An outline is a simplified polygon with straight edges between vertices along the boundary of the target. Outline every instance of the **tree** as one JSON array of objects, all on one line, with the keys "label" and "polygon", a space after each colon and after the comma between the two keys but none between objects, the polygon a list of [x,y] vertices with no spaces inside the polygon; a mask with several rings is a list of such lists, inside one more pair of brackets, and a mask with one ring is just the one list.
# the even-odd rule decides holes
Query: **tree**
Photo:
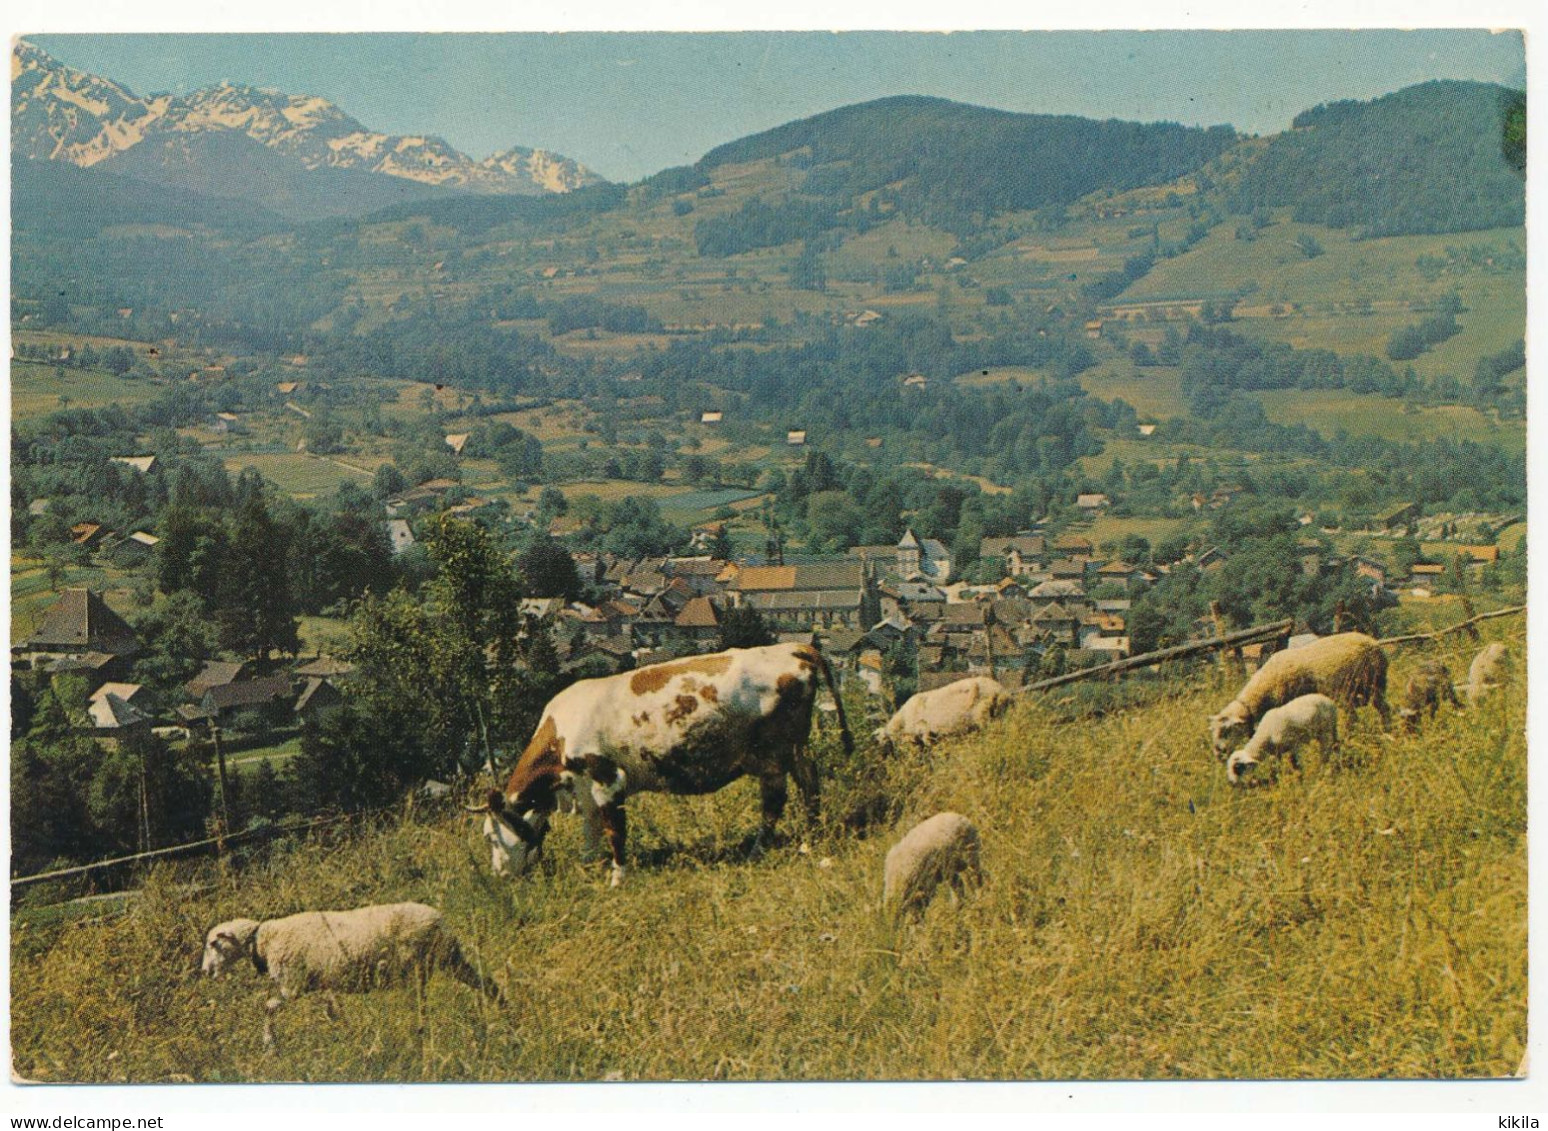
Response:
[{"label": "tree", "polygon": [[228,549],[216,587],[215,618],[221,627],[223,644],[233,651],[261,660],[275,650],[295,654],[300,647],[287,570],[288,531],[272,519],[262,495],[255,494],[240,504],[232,521]]},{"label": "tree", "polygon": [[389,795],[406,783],[481,764],[489,752],[526,742],[546,702],[559,687],[558,658],[544,626],[520,611],[521,586],[490,533],[475,523],[443,516],[425,544],[438,570],[417,598],[402,590],[362,599],[350,621],[349,657],[356,665],[345,708],[305,733],[298,772],[338,804],[357,807]]},{"label": "tree", "polygon": [[378,466],[373,476],[372,491],[378,498],[385,499],[401,493],[406,489],[407,485],[402,473],[394,463],[388,462]]},{"label": "tree", "polygon": [[561,545],[546,537],[539,537],[517,556],[515,565],[528,593],[535,597],[562,597],[568,600],[575,600],[580,594],[581,586],[573,557]]},{"label": "tree", "polygon": [[755,647],[773,644],[776,638],[759,612],[751,606],[735,606],[722,611],[720,618],[720,645],[721,649]]}]

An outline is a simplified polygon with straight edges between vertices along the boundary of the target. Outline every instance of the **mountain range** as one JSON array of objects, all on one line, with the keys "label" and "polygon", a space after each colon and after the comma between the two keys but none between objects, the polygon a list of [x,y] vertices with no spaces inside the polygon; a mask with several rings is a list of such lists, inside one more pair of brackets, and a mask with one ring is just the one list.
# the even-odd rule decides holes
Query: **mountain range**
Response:
[{"label": "mountain range", "polygon": [[580,163],[558,154],[516,146],[478,161],[434,136],[396,136],[373,131],[322,97],[288,94],[225,82],[183,95],[161,94],[141,97],[114,81],[65,66],[34,45],[19,40],[11,57],[13,154],[26,159],[60,162],[211,196],[249,200],[291,218],[361,214],[405,200],[463,193],[486,195],[533,195],[568,192],[603,180]]}]

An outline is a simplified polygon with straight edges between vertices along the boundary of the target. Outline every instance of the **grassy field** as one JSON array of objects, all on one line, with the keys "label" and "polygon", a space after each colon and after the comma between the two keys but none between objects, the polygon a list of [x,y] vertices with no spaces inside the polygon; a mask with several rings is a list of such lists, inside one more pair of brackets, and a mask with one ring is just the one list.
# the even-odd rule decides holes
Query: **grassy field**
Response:
[{"label": "grassy field", "polygon": [[11,407],[13,419],[19,420],[44,415],[65,408],[95,408],[115,404],[132,405],[146,402],[165,392],[167,387],[159,381],[148,379],[129,380],[104,372],[69,369],[57,369],[52,366],[12,360],[11,366]]},{"label": "grassy field", "polygon": [[1509,421],[1501,425],[1471,406],[1447,405],[1406,409],[1401,402],[1372,394],[1364,395],[1345,390],[1274,390],[1255,393],[1270,420],[1285,424],[1304,424],[1329,438],[1342,428],[1352,436],[1372,436],[1403,442],[1440,439],[1469,440],[1497,447],[1514,454],[1523,454],[1525,445],[1525,421]]},{"label": "grassy field", "polygon": [[1099,546],[1106,541],[1118,541],[1129,535],[1137,535],[1146,538],[1153,546],[1170,537],[1202,528],[1206,523],[1196,518],[1133,517],[1129,518],[1117,517],[1104,514],[1094,520],[1090,526],[1083,531],[1083,535]]},{"label": "grassy field", "polygon": [[300,453],[241,453],[224,458],[226,469],[234,475],[247,467],[253,467],[281,490],[301,498],[310,498],[331,492],[346,480],[368,487],[373,473],[354,457],[333,458]]},{"label": "grassy field", "polygon": [[1141,418],[1159,422],[1174,417],[1188,415],[1186,402],[1181,392],[1179,375],[1176,367],[1158,367],[1136,368],[1125,359],[1106,362],[1080,375],[1080,383],[1087,393],[1099,399],[1108,401],[1122,399],[1134,408]]},{"label": "grassy field", "polygon": [[[518,882],[493,879],[475,823],[459,812],[390,819],[378,832],[296,845],[189,896],[170,872],[152,874],[131,914],[66,928],[24,909],[12,918],[13,1072],[44,1081],[783,1079],[864,1078],[1072,1079],[1488,1077],[1516,1070],[1526,1026],[1525,685],[1519,667],[1501,694],[1462,713],[1447,708],[1419,735],[1382,735],[1365,711],[1333,761],[1314,756],[1271,786],[1234,791],[1208,750],[1204,718],[1231,694],[1205,666],[1186,681],[1126,685],[1132,705],[1089,714],[1101,687],[1020,705],[984,732],[910,757],[841,763],[828,736],[818,743],[828,811],[840,814],[866,790],[882,789],[904,809],[896,825],[864,839],[788,815],[789,843],[754,861],[735,848],[755,823],[756,789],[746,782],[704,799],[641,797],[630,804],[633,865],[625,887],[609,891],[601,870],[576,864],[577,822],[558,818],[544,867]],[[500,1009],[444,975],[432,979],[422,1003],[411,986],[340,997],[341,1018],[326,1021],[323,1000],[305,997],[278,1017],[279,1051],[266,1055],[260,1043],[262,987],[251,970],[214,984],[197,974],[204,931],[223,918],[408,899],[440,906],[472,956],[495,976],[512,1004]],[[940,898],[919,918],[893,922],[879,907],[883,857],[902,829],[942,809],[966,813],[982,831],[985,880],[961,902]],[[1434,653],[1462,671],[1475,645],[1454,638]],[[1521,626],[1493,621],[1485,629],[1522,655]],[[1399,686],[1422,657],[1398,654],[1392,680]]]}]

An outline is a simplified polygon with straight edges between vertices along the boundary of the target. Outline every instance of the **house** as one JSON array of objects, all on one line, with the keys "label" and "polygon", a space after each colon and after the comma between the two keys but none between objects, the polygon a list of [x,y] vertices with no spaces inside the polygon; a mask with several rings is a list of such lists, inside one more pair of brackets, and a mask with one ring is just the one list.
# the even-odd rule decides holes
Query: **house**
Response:
[{"label": "house", "polygon": [[269,712],[279,722],[293,705],[294,693],[291,677],[285,673],[230,682],[210,687],[199,700],[198,709],[203,718],[221,720],[243,711]]},{"label": "house", "polygon": [[95,545],[105,533],[104,529],[101,525],[88,522],[80,522],[71,527],[72,541],[76,544],[88,547]]},{"label": "house", "polygon": [[206,660],[203,669],[184,685],[184,689],[191,699],[198,701],[212,687],[223,686],[245,677],[248,673],[249,664],[244,661],[226,661]]},{"label": "house", "polygon": [[672,623],[671,635],[680,640],[691,641],[700,646],[700,650],[711,650],[718,640],[720,632],[719,610],[708,596],[695,596],[684,605]]},{"label": "house", "polygon": [[1050,548],[1052,552],[1068,558],[1085,559],[1091,558],[1094,552],[1094,547],[1090,540],[1080,535],[1066,534],[1058,537],[1054,540]]},{"label": "house", "polygon": [[153,455],[145,455],[143,456],[121,456],[111,457],[111,462],[127,466],[136,471],[143,473],[149,473],[155,465],[157,456]]},{"label": "house", "polygon": [[388,521],[388,532],[393,555],[398,555],[414,545],[416,541],[407,520],[399,518],[393,518]]},{"label": "house", "polygon": [[1390,530],[1402,528],[1418,519],[1420,512],[1420,506],[1415,503],[1404,503],[1392,507],[1376,516],[1375,523],[1379,528]]},{"label": "house", "polygon": [[905,579],[926,578],[937,583],[942,583],[949,580],[952,568],[952,559],[949,551],[943,543],[934,539],[918,539],[911,528],[906,530],[896,547],[897,572]]},{"label": "house", "polygon": [[735,605],[754,608],[778,626],[827,627],[841,626],[867,629],[881,619],[879,597],[864,563],[844,561],[782,566],[750,566],[742,568],[728,590]]},{"label": "house", "polygon": [[857,327],[868,327],[881,320],[883,315],[873,310],[867,309],[853,318],[853,325]]},{"label": "house", "polygon": [[786,444],[792,446],[800,446],[805,445],[807,438],[807,432],[803,430],[792,429],[787,432]]},{"label": "house", "polygon": [[275,387],[279,393],[286,396],[293,394],[300,386],[300,382],[294,381],[278,382]]},{"label": "house", "polygon": [[723,421],[723,410],[708,410],[701,413],[700,424],[717,424]]},{"label": "house", "polygon": [[1050,563],[1049,568],[1050,579],[1054,581],[1062,581],[1083,582],[1086,572],[1087,565],[1086,561],[1073,558],[1060,558]]},{"label": "house", "polygon": [[1028,574],[1043,560],[1046,549],[1046,540],[1044,536],[1024,533],[1012,536],[987,537],[980,540],[980,558],[1005,559],[1007,572],[1013,576]]},{"label": "house", "polygon": [[920,373],[913,373],[904,378],[903,382],[904,388],[925,389],[928,385],[928,379]]},{"label": "house", "polygon": [[466,444],[470,436],[469,432],[459,434],[448,434],[444,436],[444,441],[454,454],[461,455]]},{"label": "house", "polygon": [[1356,575],[1370,579],[1381,584],[1385,584],[1387,577],[1387,568],[1384,563],[1366,556],[1356,556],[1353,560]]},{"label": "house", "polygon": [[314,676],[307,679],[302,691],[296,700],[293,708],[296,715],[304,717],[315,717],[326,709],[340,705],[343,701],[343,695],[329,679],[319,676]]},{"label": "house", "polygon": [[1108,495],[1100,493],[1084,493],[1077,495],[1076,504],[1078,508],[1087,513],[1091,513],[1109,506],[1111,501]]},{"label": "house", "polygon": [[1437,581],[1445,576],[1447,569],[1446,565],[1431,563],[1417,563],[1411,567],[1408,585],[1416,587],[1432,588]]},{"label": "house", "polygon": [[100,595],[84,587],[65,589],[45,614],[39,628],[22,644],[23,657],[33,668],[41,668],[57,660],[80,660],[92,653],[107,657],[99,666],[114,658],[132,656],[140,650],[140,644],[133,630],[119,615],[109,608]]},{"label": "house", "polygon": [[1147,438],[1153,435],[1156,430],[1157,425],[1153,423],[1144,423],[1136,425],[1140,437]]},{"label": "house", "polygon": [[131,729],[148,730],[152,721],[151,716],[141,710],[131,702],[142,689],[138,684],[111,682],[102,685],[89,697],[87,712],[93,731],[104,732],[120,732]]},{"label": "house", "polygon": [[1051,639],[1070,647],[1078,647],[1078,632],[1081,618],[1061,603],[1055,600],[1032,615],[1030,622],[1031,627],[1041,632]]},{"label": "house", "polygon": [[330,656],[320,654],[315,660],[294,669],[295,676],[310,678],[320,678],[332,680],[345,678],[355,670],[353,664]]},{"label": "house", "polygon": [[1089,320],[1084,325],[1084,330],[1085,336],[1089,339],[1100,339],[1102,335],[1103,324],[1102,320]]},{"label": "house", "polygon": [[235,434],[246,431],[238,414],[228,412],[216,412],[212,430],[217,434]]}]

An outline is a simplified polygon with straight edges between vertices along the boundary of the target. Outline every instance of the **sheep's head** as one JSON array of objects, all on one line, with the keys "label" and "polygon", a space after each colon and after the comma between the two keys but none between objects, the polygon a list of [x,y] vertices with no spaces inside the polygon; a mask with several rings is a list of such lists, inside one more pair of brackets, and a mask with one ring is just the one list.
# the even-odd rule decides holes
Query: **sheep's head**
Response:
[{"label": "sheep's head", "polygon": [[207,934],[201,969],[204,974],[211,977],[219,977],[233,965],[252,958],[259,922],[249,919],[237,919],[213,926]]},{"label": "sheep's head", "polygon": [[1250,725],[1245,706],[1238,701],[1233,701],[1219,713],[1209,718],[1212,743],[1216,754],[1224,758],[1233,745],[1244,741],[1250,737]]},{"label": "sheep's head", "polygon": [[1257,758],[1243,748],[1232,753],[1227,761],[1227,778],[1232,785],[1252,784],[1257,780],[1255,772],[1259,764]]}]

